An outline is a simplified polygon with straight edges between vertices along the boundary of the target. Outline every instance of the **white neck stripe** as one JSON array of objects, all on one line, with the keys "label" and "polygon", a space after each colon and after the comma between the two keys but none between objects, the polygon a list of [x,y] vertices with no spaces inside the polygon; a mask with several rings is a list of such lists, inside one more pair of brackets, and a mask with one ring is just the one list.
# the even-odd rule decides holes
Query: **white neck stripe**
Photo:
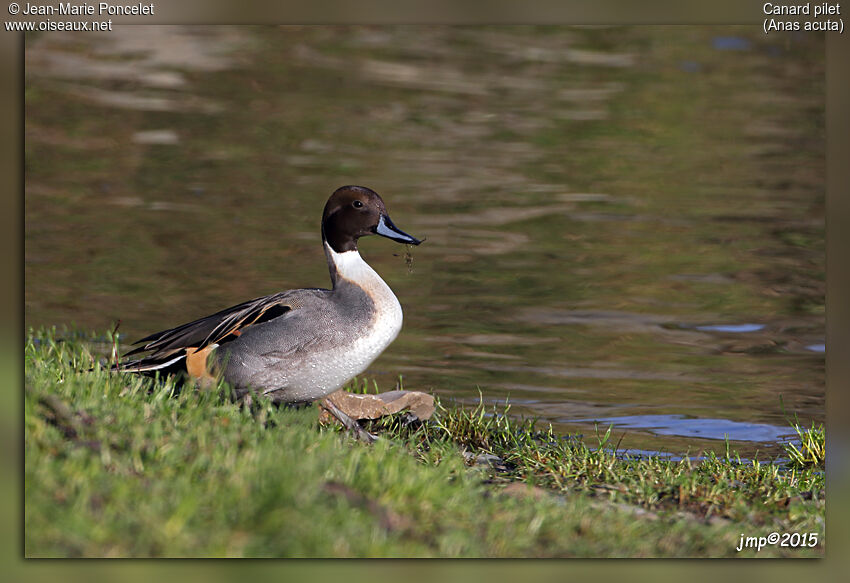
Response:
[{"label": "white neck stripe", "polygon": [[376,280],[384,283],[376,272],[363,259],[357,250],[346,251],[339,254],[325,242],[326,252],[336,272],[337,278],[341,278],[364,287],[374,284]]}]

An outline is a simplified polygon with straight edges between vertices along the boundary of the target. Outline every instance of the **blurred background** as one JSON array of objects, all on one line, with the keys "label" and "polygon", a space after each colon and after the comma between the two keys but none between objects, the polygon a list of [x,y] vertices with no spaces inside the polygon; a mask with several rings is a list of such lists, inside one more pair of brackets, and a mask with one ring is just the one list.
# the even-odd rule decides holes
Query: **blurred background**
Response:
[{"label": "blurred background", "polygon": [[825,152],[823,35],[762,35],[756,27],[683,26],[323,27],[124,26],[111,33],[28,35],[25,44],[25,326],[58,326],[64,334],[94,335],[94,349],[109,350],[107,333],[119,319],[122,343],[279,289],[329,286],[318,228],[327,195],[342,184],[362,184],[381,193],[397,226],[427,242],[411,251],[378,237],[362,240],[361,253],[394,289],[406,312],[400,337],[364,375],[385,391],[402,385],[466,403],[485,402],[586,436],[613,423],[621,449],[696,455],[706,449],[725,451],[725,438],[744,455],[771,456],[790,432],[788,415],[806,424],[824,420],[824,194]]}]

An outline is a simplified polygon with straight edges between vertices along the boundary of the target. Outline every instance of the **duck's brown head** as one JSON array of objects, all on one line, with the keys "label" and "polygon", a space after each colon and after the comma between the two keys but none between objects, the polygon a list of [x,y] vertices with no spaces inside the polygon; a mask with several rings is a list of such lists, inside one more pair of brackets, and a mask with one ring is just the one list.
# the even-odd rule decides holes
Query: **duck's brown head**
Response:
[{"label": "duck's brown head", "polygon": [[340,253],[357,249],[357,240],[363,236],[377,234],[401,243],[419,245],[422,241],[403,232],[394,225],[388,214],[383,201],[377,193],[366,187],[350,185],[337,189],[328,200],[324,209],[322,220],[322,232],[323,238],[335,252]]}]

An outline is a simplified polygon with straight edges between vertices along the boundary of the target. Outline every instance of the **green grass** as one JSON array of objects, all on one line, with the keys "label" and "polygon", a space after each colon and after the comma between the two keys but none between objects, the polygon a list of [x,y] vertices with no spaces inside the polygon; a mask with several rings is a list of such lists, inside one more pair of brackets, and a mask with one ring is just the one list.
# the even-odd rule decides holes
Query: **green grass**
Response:
[{"label": "green grass", "polygon": [[797,434],[800,441],[799,447],[792,442],[786,445],[784,448],[792,466],[799,469],[812,468],[818,468],[823,469],[825,466],[826,450],[825,443],[825,430],[822,424],[817,425],[813,423],[811,428],[806,429],[800,425],[795,421],[792,426]]},{"label": "green grass", "polygon": [[[383,437],[373,445],[360,444],[345,433],[318,425],[316,408],[282,409],[260,400],[248,408],[228,398],[227,391],[178,390],[172,379],[153,380],[109,373],[98,366],[86,340],[43,331],[28,338],[25,357],[25,554],[30,557],[64,556],[345,556],[540,557],[563,556],[735,556],[740,535],[764,536],[773,531],[819,532],[819,547],[808,549],[764,547],[757,556],[823,556],[824,474],[818,466],[783,468],[774,463],[741,463],[732,455],[699,461],[623,458],[612,453],[608,433],[588,445],[494,411],[440,405],[434,420],[407,427],[399,416],[372,425]],[[497,463],[469,466],[486,453]]]}]

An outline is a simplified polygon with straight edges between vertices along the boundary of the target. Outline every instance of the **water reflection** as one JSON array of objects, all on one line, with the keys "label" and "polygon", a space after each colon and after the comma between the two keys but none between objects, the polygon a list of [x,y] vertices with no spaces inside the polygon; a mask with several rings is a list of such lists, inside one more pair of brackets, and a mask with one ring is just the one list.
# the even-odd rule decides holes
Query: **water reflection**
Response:
[{"label": "water reflection", "polygon": [[719,324],[715,325],[707,325],[695,326],[695,329],[703,331],[715,332],[738,333],[756,332],[764,328],[764,324]]},{"label": "water reflection", "polygon": [[724,419],[690,418],[680,415],[637,415],[595,419],[576,419],[571,421],[586,423],[595,422],[604,426],[611,424],[617,428],[629,428],[649,430],[656,434],[724,440],[765,443],[770,444],[782,441],[795,434],[790,427],[732,421]]},{"label": "water reflection", "polygon": [[748,39],[736,36],[718,36],[713,39],[712,43],[714,48],[718,50],[741,51],[745,51],[751,49],[751,43]]}]

